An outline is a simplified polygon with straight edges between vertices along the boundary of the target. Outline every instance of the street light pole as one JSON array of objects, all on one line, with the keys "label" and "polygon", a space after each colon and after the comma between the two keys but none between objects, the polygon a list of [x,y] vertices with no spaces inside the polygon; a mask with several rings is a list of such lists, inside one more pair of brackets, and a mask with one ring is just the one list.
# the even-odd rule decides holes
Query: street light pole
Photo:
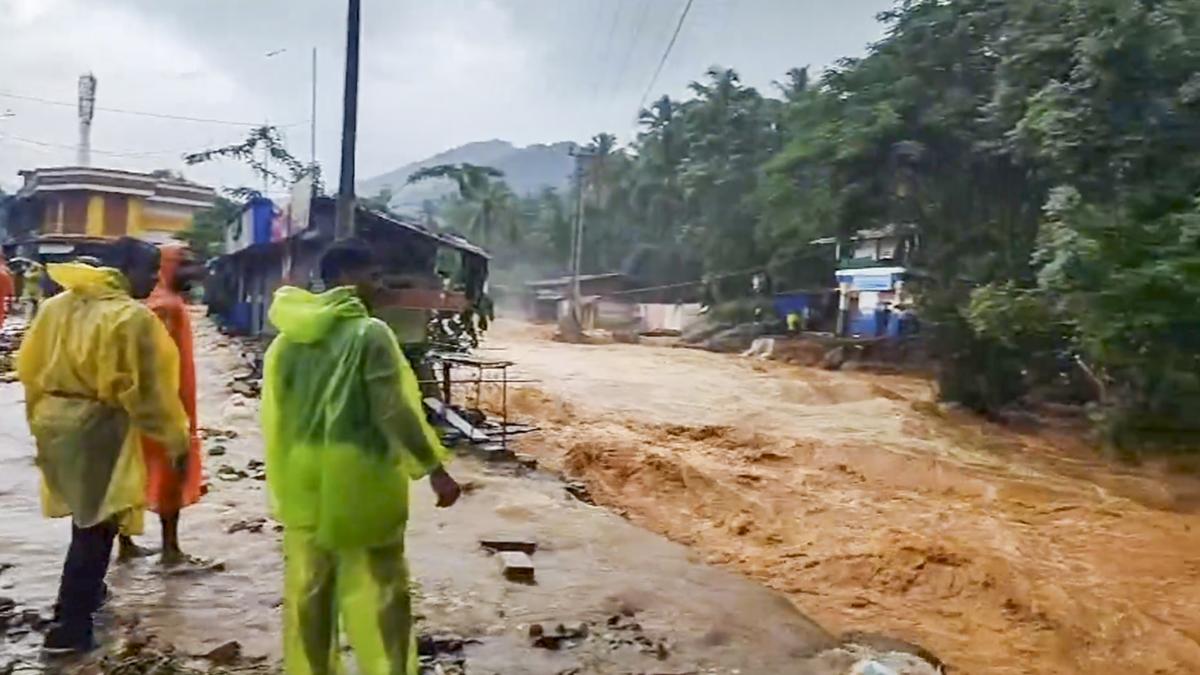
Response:
[{"label": "street light pole", "polygon": [[340,178],[336,214],[336,237],[341,238],[352,237],[355,231],[354,223],[355,205],[355,161],[359,62],[360,12],[360,0],[348,0],[348,17],[344,90]]},{"label": "street light pole", "polygon": [[585,175],[587,161],[593,156],[590,149],[579,149],[573,147],[569,153],[576,161],[575,177],[576,209],[573,235],[571,259],[571,300],[572,314],[577,326],[581,328],[583,324],[582,307],[582,300],[580,279],[583,252],[585,207],[584,203]]},{"label": "street light pole", "polygon": [[310,170],[315,168],[317,163],[316,154],[317,102],[317,74],[318,70],[317,49],[314,45],[311,55],[311,100],[310,123]]}]

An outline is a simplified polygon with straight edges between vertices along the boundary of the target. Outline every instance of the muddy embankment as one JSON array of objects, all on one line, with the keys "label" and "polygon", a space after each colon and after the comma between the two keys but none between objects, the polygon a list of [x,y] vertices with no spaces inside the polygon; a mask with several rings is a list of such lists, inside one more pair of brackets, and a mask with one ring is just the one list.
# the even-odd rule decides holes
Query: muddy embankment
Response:
[{"label": "muddy embankment", "polygon": [[1200,482],[1159,467],[1129,468],[1105,461],[1070,428],[1021,433],[936,407],[929,383],[918,378],[830,372],[689,350],[629,345],[570,345],[550,342],[543,331],[502,323],[487,345],[520,364],[520,376],[538,380],[510,395],[510,404],[522,417],[536,419],[543,432],[522,439],[522,449],[587,484],[597,502],[702,553],[707,560],[738,571],[788,595],[799,608],[832,630],[884,632],[926,646],[960,673],[1200,673]]}]

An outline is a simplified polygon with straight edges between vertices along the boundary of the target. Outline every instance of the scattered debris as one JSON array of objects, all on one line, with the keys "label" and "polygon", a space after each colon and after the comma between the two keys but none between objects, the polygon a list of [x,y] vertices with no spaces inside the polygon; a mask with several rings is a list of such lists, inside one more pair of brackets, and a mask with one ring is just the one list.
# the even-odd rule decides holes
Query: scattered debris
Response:
[{"label": "scattered debris", "polygon": [[939,670],[945,670],[946,666],[935,654],[920,645],[884,635],[857,631],[843,633],[840,640],[843,645],[855,645],[872,649],[880,652],[909,654],[915,657]]},{"label": "scattered debris", "polygon": [[845,363],[848,357],[844,346],[837,346],[827,352],[821,360],[821,367],[827,370],[839,370]]},{"label": "scattered debris", "polygon": [[200,427],[198,430],[199,436],[204,440],[212,439],[223,440],[229,440],[237,438],[239,434],[236,430],[228,429],[218,429],[207,427]]},{"label": "scattered debris", "polygon": [[488,436],[474,427],[455,410],[436,398],[427,396],[424,400],[425,406],[438,417],[473,443],[484,443],[490,441]]},{"label": "scattered debris", "polygon": [[230,390],[234,393],[238,394],[246,398],[258,398],[260,395],[260,386],[256,383],[241,379],[235,379],[230,386]]},{"label": "scattered debris", "polygon": [[248,477],[249,474],[228,464],[223,464],[218,470],[216,475],[220,479],[226,481],[234,481],[241,480]]},{"label": "scattered debris", "polygon": [[224,456],[227,452],[226,446],[218,444],[211,447],[208,451],[208,455],[213,457]]},{"label": "scattered debris", "polygon": [[490,462],[494,462],[507,461],[513,459],[514,455],[504,444],[496,442],[484,442],[486,443],[474,446],[476,451],[481,454],[484,460]]},{"label": "scattered debris", "polygon": [[536,552],[538,545],[536,541],[528,538],[524,538],[494,537],[496,538],[481,539],[479,542],[482,547],[492,552],[506,552],[515,551],[530,555]]},{"label": "scattered debris", "polygon": [[217,665],[227,666],[232,664],[242,657],[242,652],[241,644],[235,640],[231,640],[211,650],[204,655],[205,658]]},{"label": "scattered debris", "polygon": [[226,529],[228,534],[234,534],[239,532],[260,533],[262,532],[268,520],[264,516],[236,521]]},{"label": "scattered debris", "polygon": [[519,551],[500,551],[497,555],[504,577],[510,581],[521,583],[531,584],[535,582],[535,568],[531,557],[526,553]]},{"label": "scattered debris", "polygon": [[590,633],[590,628],[586,622],[569,625],[559,624],[551,631],[547,632],[541,624],[536,623],[531,625],[529,629],[529,635],[532,647],[550,650],[558,650],[565,646],[572,647],[588,637]]},{"label": "scattered debris", "polygon": [[580,481],[570,481],[565,486],[565,491],[579,501],[589,505],[596,505],[586,484]]},{"label": "scattered debris", "polygon": [[42,616],[41,612],[35,609],[21,607],[14,599],[7,597],[0,597],[0,643],[6,639],[13,640],[18,640],[32,632],[44,632],[52,622],[49,618]]},{"label": "scattered debris", "polygon": [[263,461],[256,459],[250,459],[246,469],[250,476],[253,480],[266,481],[265,465]]},{"label": "scattered debris", "polygon": [[466,673],[466,659],[463,649],[468,644],[477,644],[477,640],[465,639],[455,635],[430,635],[422,634],[417,637],[417,648],[422,675],[461,675]]}]

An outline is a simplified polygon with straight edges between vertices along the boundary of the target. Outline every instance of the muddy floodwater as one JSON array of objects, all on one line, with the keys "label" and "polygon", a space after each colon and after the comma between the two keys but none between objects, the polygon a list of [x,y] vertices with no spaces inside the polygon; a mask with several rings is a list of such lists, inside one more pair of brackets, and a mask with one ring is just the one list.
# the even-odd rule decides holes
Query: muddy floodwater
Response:
[{"label": "muddy floodwater", "polygon": [[[463,456],[450,468],[470,489],[454,509],[436,510],[426,485],[416,484],[408,540],[409,558],[419,590],[422,633],[465,637],[468,672],[513,674],[606,673],[847,673],[867,651],[851,645],[841,647],[829,632],[803,615],[787,597],[735,573],[737,565],[711,566],[701,558],[713,556],[710,545],[692,549],[641,528],[606,508],[588,505],[569,495],[555,475]],[[280,648],[281,535],[268,513],[264,485],[256,476],[263,449],[257,430],[257,400],[229,392],[230,377],[243,366],[236,345],[197,317],[197,366],[209,492],[199,505],[184,511],[181,538],[187,552],[223,562],[224,570],[166,575],[152,558],[114,566],[108,578],[113,597],[101,620],[106,624],[135,616],[147,630],[186,653],[199,654],[236,639],[246,654],[278,659]],[[0,573],[0,596],[48,614],[69,536],[69,522],[43,520],[38,509],[32,441],[26,430],[19,384],[0,384],[0,543],[0,563],[13,566]],[[535,539],[536,583],[528,586],[503,580],[496,560],[479,546],[479,539],[501,536]],[[554,650],[531,647],[530,628],[539,623],[549,632],[559,624],[588,624],[587,635]],[[36,660],[41,637],[34,632],[0,638],[0,657]],[[676,521],[696,511],[697,500],[675,490],[644,496],[664,509],[673,497]],[[535,444],[545,449],[583,447],[587,437],[568,434],[550,443],[544,433]],[[700,540],[713,525],[702,509],[693,536]],[[149,518],[144,543],[157,544],[157,519]],[[639,478],[631,486],[655,489]],[[611,502],[613,490],[601,492]]]},{"label": "muddy floodwater", "polygon": [[1157,465],[1134,468],[1107,461],[1070,426],[1021,433],[935,406],[931,384],[918,378],[820,370],[684,349],[636,345],[572,345],[552,342],[546,330],[503,322],[489,337],[487,348],[519,363],[519,376],[536,380],[509,396],[515,411],[542,424],[544,433],[522,441],[526,450],[585,482],[598,502],[627,515],[631,521],[688,545],[705,559],[785,593],[798,607],[833,631],[875,630],[922,644],[959,672],[997,674],[1200,674],[1200,482]]}]

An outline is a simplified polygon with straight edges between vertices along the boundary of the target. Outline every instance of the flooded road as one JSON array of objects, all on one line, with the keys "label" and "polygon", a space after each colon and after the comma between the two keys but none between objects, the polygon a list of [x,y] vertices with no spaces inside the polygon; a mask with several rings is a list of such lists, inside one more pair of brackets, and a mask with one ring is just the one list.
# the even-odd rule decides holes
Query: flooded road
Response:
[{"label": "flooded road", "polygon": [[1072,431],[1020,433],[937,407],[929,383],[916,378],[818,370],[697,351],[640,345],[573,345],[551,342],[545,330],[503,322],[487,339],[493,354],[519,362],[519,376],[540,380],[509,396],[516,412],[539,420],[544,432],[522,441],[525,450],[587,484],[598,502],[626,514],[631,521],[692,547],[706,559],[786,593],[801,609],[834,631],[879,631],[924,645],[961,673],[1175,674],[1200,672],[1200,482],[1153,467],[1134,469],[1105,462]]},{"label": "flooded road", "polygon": [[[706,565],[688,548],[641,529],[606,509],[578,502],[552,475],[460,456],[450,470],[471,489],[454,509],[436,510],[426,484],[415,485],[408,541],[410,563],[418,586],[422,633],[453,634],[467,639],[467,672],[543,675],[598,673],[848,673],[867,652],[856,647],[840,647],[830,634],[801,614],[786,598],[731,571]],[[200,504],[183,512],[181,531],[185,551],[224,562],[224,570],[179,576],[164,574],[153,558],[115,566],[108,578],[113,593],[107,615],[139,618],[143,627],[188,654],[200,654],[235,639],[249,656],[279,657],[281,567],[280,534],[268,516],[263,483],[253,477],[262,453],[257,427],[257,400],[230,393],[226,384],[242,365],[234,344],[197,316],[197,358],[201,426],[207,429],[205,467],[211,488]],[[69,535],[69,522],[44,520],[38,510],[32,440],[26,430],[19,384],[0,384],[0,495],[2,503],[0,562],[15,566],[0,574],[0,594],[48,614]],[[524,586],[503,580],[496,560],[479,547],[479,539],[498,535],[534,538],[537,584]],[[588,623],[587,635],[558,650],[531,648],[531,626]],[[34,633],[0,642],[0,657],[35,658],[41,637]],[[157,519],[148,518],[145,543],[157,545]]]}]

